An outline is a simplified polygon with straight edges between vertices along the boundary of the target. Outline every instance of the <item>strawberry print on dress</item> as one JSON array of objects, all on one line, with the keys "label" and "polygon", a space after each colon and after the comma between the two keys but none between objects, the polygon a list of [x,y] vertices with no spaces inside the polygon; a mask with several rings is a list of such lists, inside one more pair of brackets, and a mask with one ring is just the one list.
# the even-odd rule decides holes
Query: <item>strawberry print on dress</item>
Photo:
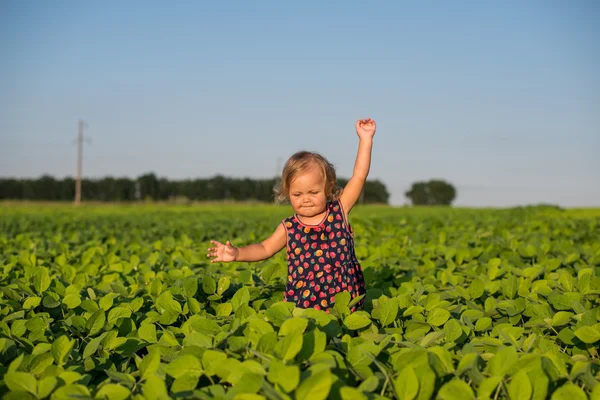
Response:
[{"label": "strawberry print on dress", "polygon": [[[287,238],[286,250],[288,263],[288,280],[285,291],[284,301],[292,302],[301,308],[313,308],[326,311],[334,305],[334,297],[338,292],[349,291],[352,300],[357,296],[365,294],[365,285],[362,269],[355,255],[353,232],[352,227],[346,222],[343,209],[338,199],[327,204],[327,212],[321,223],[316,225],[308,225],[301,222],[296,215],[287,218],[282,222],[286,228]],[[362,307],[364,303],[364,297],[351,308],[353,312]]]}]

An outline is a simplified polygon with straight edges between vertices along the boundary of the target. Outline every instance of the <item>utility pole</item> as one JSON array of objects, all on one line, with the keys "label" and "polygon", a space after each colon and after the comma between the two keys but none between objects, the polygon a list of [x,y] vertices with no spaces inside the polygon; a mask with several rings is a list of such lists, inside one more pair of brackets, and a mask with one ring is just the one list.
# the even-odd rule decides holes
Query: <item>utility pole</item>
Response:
[{"label": "utility pole", "polygon": [[[281,180],[281,170],[282,158],[280,157],[277,158],[276,171],[276,184],[280,184]],[[276,203],[278,203],[278,200],[276,196],[274,199],[275,204]]]},{"label": "utility pole", "polygon": [[85,123],[83,120],[78,120],[78,136],[76,140],[77,144],[78,151],[77,164],[77,171],[75,197],[75,205],[81,205],[81,183],[82,175],[83,153],[83,144],[84,138],[83,131]]}]

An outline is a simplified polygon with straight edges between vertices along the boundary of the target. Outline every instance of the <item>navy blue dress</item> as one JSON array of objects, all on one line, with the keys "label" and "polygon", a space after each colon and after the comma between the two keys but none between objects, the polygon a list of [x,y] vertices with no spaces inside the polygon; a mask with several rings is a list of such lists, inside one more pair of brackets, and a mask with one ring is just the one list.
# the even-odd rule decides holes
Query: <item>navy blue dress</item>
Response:
[{"label": "navy blue dress", "polygon": [[[333,306],[335,293],[348,291],[352,299],[366,292],[362,269],[355,255],[353,232],[352,228],[346,220],[342,206],[338,199],[327,203],[327,213],[321,222],[316,225],[308,225],[301,222],[296,215],[286,218],[283,222],[287,235],[287,242],[286,249],[288,265],[288,279],[284,297],[285,301],[294,302],[297,307],[318,309],[328,311],[329,307]],[[364,305],[364,297],[350,309],[355,311]]]}]

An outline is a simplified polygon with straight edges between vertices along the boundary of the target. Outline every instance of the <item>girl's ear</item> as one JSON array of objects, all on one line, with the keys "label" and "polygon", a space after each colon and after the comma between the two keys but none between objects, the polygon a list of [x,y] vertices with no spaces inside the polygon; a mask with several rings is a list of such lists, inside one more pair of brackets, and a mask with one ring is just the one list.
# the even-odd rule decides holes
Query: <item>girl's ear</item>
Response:
[{"label": "girl's ear", "polygon": [[335,182],[328,182],[326,189],[326,194],[328,198],[333,199],[335,196]]}]

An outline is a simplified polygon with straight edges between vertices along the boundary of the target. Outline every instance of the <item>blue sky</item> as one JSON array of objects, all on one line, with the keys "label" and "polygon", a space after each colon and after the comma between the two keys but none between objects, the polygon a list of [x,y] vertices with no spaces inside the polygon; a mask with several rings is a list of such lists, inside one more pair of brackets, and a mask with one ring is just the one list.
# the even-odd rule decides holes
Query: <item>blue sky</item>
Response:
[{"label": "blue sky", "polygon": [[272,177],[279,162],[301,148],[319,151],[337,166],[339,176],[350,177],[358,144],[354,123],[358,118],[371,117],[378,122],[370,178],[383,180],[391,193],[393,205],[407,202],[403,194],[414,181],[438,178],[451,182],[458,188],[457,206],[507,206],[543,202],[572,206],[600,206],[600,24],[600,3],[595,1],[525,1],[322,2],[88,1],[2,1],[0,9],[0,176],[35,177],[45,174],[62,177],[75,174],[77,120],[82,117],[87,123],[86,133],[93,141],[84,148],[84,175],[89,177],[116,176],[136,177],[148,171],[174,179],[211,176]]}]

